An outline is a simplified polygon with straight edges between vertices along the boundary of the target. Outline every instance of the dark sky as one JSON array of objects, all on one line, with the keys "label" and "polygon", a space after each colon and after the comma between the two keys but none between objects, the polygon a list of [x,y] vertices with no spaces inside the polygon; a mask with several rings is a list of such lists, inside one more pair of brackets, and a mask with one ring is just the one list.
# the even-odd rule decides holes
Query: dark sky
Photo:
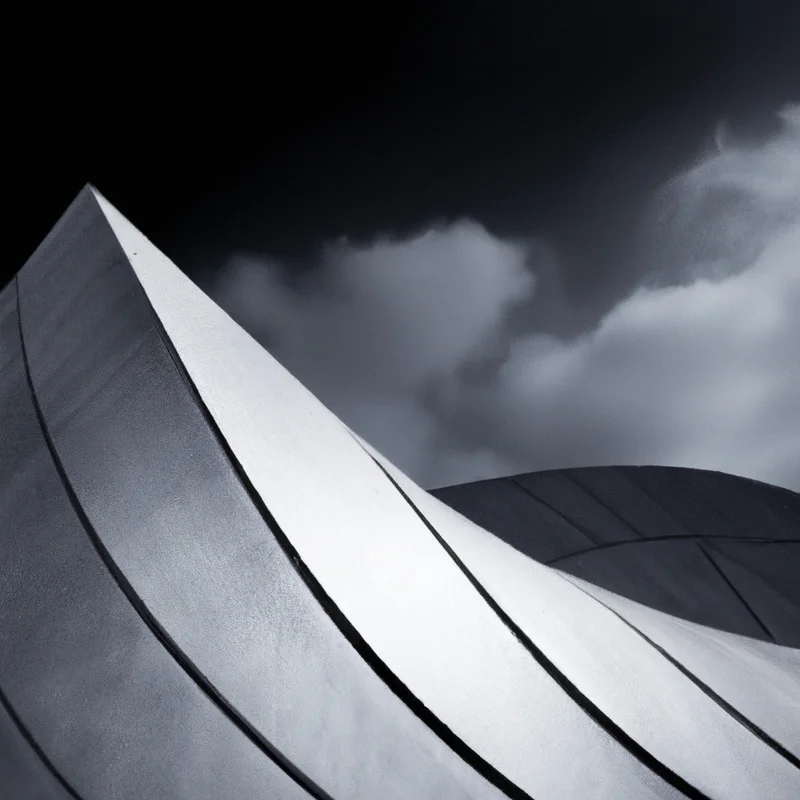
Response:
[{"label": "dark sky", "polygon": [[90,181],[344,420],[425,486],[531,469],[609,463],[665,463],[719,468],[800,488],[800,368],[796,355],[800,298],[791,237],[800,235],[800,110],[800,56],[800,5],[792,0],[735,0],[571,2],[431,0],[377,6],[280,4],[251,19],[195,16],[168,30],[163,17],[83,22],[30,29],[30,56],[8,73],[9,135],[5,176],[17,214],[6,230],[8,275],[21,265],[83,184]]},{"label": "dark sky", "polygon": [[[15,74],[9,82],[12,126],[5,175],[21,212],[12,232],[11,263],[19,265],[81,185],[89,179],[190,272],[215,265],[232,246],[252,246],[286,258],[307,255],[325,238],[424,225],[434,216],[474,215],[497,233],[532,229],[567,240],[579,260],[587,238],[574,230],[595,227],[613,250],[612,228],[627,225],[627,210],[696,150],[697,143],[723,115],[756,127],[799,89],[800,69],[800,11],[794,2],[728,0],[684,2],[562,2],[435,0],[426,3],[382,4],[371,13],[356,4],[339,4],[323,13],[296,3],[263,19],[205,20],[201,30],[161,31],[158,21],[140,21],[130,36],[96,36],[91,32],[44,45],[46,55],[35,54],[36,69]],[[597,190],[613,173],[617,198],[598,204]]]}]

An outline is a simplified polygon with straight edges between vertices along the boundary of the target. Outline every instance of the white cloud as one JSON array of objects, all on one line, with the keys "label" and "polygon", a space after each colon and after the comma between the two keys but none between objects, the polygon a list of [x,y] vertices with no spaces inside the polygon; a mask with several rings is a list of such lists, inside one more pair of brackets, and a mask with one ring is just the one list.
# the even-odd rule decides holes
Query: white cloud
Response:
[{"label": "white cloud", "polygon": [[[783,110],[783,130],[761,144],[736,144],[733,136],[718,137],[719,149],[669,182],[657,199],[658,223],[640,288],[607,312],[594,328],[566,341],[536,332],[514,340],[506,323],[511,309],[530,299],[535,288],[531,249],[494,237],[475,222],[463,221],[405,240],[381,240],[365,247],[342,242],[324,252],[319,268],[300,288],[288,289],[279,266],[243,256],[232,261],[219,287],[218,299],[335,412],[410,475],[426,485],[439,485],[518,471],[585,464],[640,463],[682,465],[718,469],[800,489],[800,106]],[[460,368],[481,359],[499,340],[508,347],[505,361],[476,380],[465,380]]]}]

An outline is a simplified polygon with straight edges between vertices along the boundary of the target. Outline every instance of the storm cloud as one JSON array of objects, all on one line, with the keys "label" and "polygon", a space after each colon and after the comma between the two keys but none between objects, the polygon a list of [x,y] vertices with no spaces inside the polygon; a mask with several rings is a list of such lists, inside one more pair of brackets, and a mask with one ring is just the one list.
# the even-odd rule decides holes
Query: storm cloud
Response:
[{"label": "storm cloud", "polygon": [[[344,421],[422,485],[430,487],[536,469],[625,463],[695,466],[743,475],[800,490],[800,107],[790,105],[781,111],[781,129],[761,142],[736,142],[735,135],[717,136],[715,149],[671,179],[650,201],[642,220],[643,242],[637,287],[576,333],[558,337],[537,302],[537,275],[557,269],[558,242],[499,239],[474,219],[439,224],[408,238],[379,237],[369,244],[340,241],[327,246],[314,269],[295,280],[282,265],[260,255],[239,255],[229,261],[215,288],[215,298]],[[558,314],[581,318],[582,310],[559,302]],[[530,314],[521,333],[518,319]]]}]

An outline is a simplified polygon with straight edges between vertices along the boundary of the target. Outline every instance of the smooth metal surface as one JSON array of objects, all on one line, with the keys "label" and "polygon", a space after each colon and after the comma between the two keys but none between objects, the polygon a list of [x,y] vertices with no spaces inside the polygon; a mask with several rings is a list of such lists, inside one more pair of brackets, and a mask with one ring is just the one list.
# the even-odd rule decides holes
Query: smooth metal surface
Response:
[{"label": "smooth metal surface", "polygon": [[[655,610],[609,592],[585,581],[569,576],[570,580],[620,614],[732,706],[778,741],[798,760],[800,756],[800,650],[777,645],[699,625]],[[800,768],[795,767],[798,783],[794,798],[800,791]]]},{"label": "smooth metal surface", "polygon": [[532,796],[571,797],[578,795],[615,798],[622,796],[671,798],[681,796],[643,766],[594,723],[556,686],[495,615],[348,431],[255,342],[207,298],[113,208],[103,205],[110,222],[200,395],[258,491],[314,575],[379,656],[440,719],[489,762]]},{"label": "smooth metal surface", "polygon": [[740,599],[740,604],[745,606],[764,634],[756,637],[800,649],[800,542],[771,542],[767,544],[752,542],[718,540],[705,543],[704,548],[717,567],[721,575]]},{"label": "smooth metal surface", "polygon": [[621,468],[556,471],[425,492],[347,429],[94,190],[87,186],[0,301],[0,797],[97,800],[161,797],[183,800],[379,798],[387,800],[560,800],[666,800],[800,796],[800,649],[782,646],[800,636],[800,497],[765,485],[702,471]]},{"label": "smooth metal surface", "polygon": [[758,638],[766,638],[764,630],[740,601],[738,596],[704,555],[695,539],[677,540],[652,540],[638,545],[596,550],[561,560],[553,565],[573,575],[603,587],[612,586],[617,593],[672,615],[687,617],[700,624],[727,630]]},{"label": "smooth metal surface", "polygon": [[[321,790],[334,797],[429,798],[489,798],[501,795],[450,750],[387,688],[342,635],[309,590],[251,501],[192,395],[157,328],[157,320],[95,198],[89,193],[72,213],[71,226],[80,232],[72,246],[58,239],[54,251],[31,262],[20,277],[23,319],[33,378],[54,443],[82,505],[108,551],[142,601],[194,665],[230,705],[231,712]],[[280,467],[282,454],[274,450],[265,454]]]},{"label": "smooth metal surface", "polygon": [[[710,797],[717,795],[740,800],[761,796],[791,799],[800,794],[800,770],[747,730],[623,622],[552,569],[529,558],[477,526],[419,488],[372,449],[365,445],[496,603],[573,685],[653,756]],[[787,678],[793,674],[800,687],[800,671],[778,669],[779,662],[767,659],[768,663],[754,673],[746,698],[735,695],[748,709],[757,704],[783,716],[778,732],[800,740],[800,715],[784,705],[790,698],[775,687],[786,687]],[[716,683],[724,695],[728,679],[741,688],[734,676],[754,666],[753,651],[747,640],[715,631],[716,641],[727,644],[731,667]],[[716,656],[716,647],[696,639],[692,662]],[[670,636],[661,637],[669,650]],[[640,615],[646,615],[649,609],[639,607]],[[683,640],[682,654],[689,643]],[[662,613],[658,618],[673,619]]]},{"label": "smooth metal surface", "polygon": [[547,504],[510,479],[496,479],[447,487],[443,489],[433,490],[431,494],[451,506],[479,526],[491,531],[519,550],[543,562],[577,551],[583,551],[596,545],[591,528],[581,529],[557,508]]},{"label": "smooth metal surface", "polygon": [[241,797],[270,799],[277,797],[304,800],[309,796],[267,759],[207,700],[194,682],[178,666],[140,618],[96,552],[53,460],[35,412],[25,374],[16,309],[6,307],[0,330],[3,347],[0,400],[4,424],[0,428],[0,452],[4,461],[0,481],[0,513],[3,519],[0,588],[0,686],[19,719],[61,776],[83,798],[210,800]]}]

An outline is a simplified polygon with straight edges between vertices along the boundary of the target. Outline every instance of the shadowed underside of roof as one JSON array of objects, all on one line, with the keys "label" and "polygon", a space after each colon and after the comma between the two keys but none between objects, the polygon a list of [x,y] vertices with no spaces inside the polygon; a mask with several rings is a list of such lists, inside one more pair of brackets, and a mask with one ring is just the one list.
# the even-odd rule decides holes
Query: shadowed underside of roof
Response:
[{"label": "shadowed underside of roof", "polygon": [[597,467],[532,473],[433,490],[433,495],[530,557],[643,604],[701,624],[787,646],[800,647],[800,495],[788,490],[722,473],[692,469],[659,467]]},{"label": "shadowed underside of roof", "polygon": [[[722,476],[706,478],[673,471],[575,471],[424,492],[344,426],[89,186],[0,297],[0,796],[19,798],[230,800],[242,798],[428,800],[584,800],[659,800],[767,797],[792,800],[800,794],[800,650],[779,646],[796,631],[796,564],[786,550],[779,565],[770,554],[796,545],[797,506],[793,495]],[[683,613],[682,596],[706,616]]]}]

